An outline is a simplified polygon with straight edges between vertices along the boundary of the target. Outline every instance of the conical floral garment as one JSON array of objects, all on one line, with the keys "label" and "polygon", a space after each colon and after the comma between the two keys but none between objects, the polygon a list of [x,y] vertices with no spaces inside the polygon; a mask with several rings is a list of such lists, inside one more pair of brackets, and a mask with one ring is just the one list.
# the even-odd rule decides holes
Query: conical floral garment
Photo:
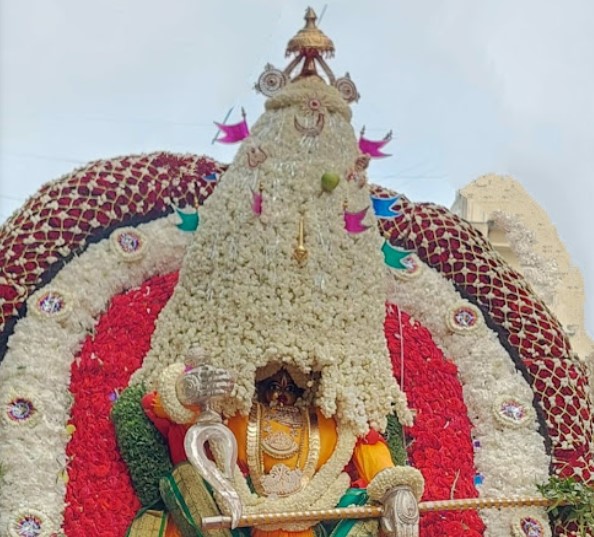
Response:
[{"label": "conical floral garment", "polygon": [[[361,435],[370,427],[382,429],[394,405],[402,422],[411,421],[405,399],[393,378],[384,335],[386,271],[367,187],[355,165],[360,156],[351,122],[351,110],[338,91],[315,75],[293,81],[266,102],[266,110],[254,126],[215,191],[200,210],[200,225],[185,258],[175,293],[159,317],[150,352],[135,379],[153,384],[165,366],[182,359],[190,347],[201,346],[211,364],[231,370],[238,378],[234,396],[225,403],[225,414],[247,413],[252,403],[257,371],[267,365],[273,369],[283,364],[305,376],[314,373],[315,383],[309,382],[315,401],[326,416],[336,416],[340,425],[348,425]],[[356,230],[345,223],[352,213],[360,213]]]}]

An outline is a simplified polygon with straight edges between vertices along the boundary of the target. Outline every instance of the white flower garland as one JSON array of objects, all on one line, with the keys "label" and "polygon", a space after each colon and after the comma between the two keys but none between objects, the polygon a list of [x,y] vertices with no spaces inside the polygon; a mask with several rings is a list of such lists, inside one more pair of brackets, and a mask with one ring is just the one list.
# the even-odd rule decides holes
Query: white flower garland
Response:
[{"label": "white flower garland", "polygon": [[[548,478],[550,458],[546,454],[542,437],[537,431],[538,425],[534,415],[517,427],[506,426],[494,417],[493,404],[501,396],[512,394],[529,408],[533,398],[533,393],[493,331],[488,328],[482,320],[469,331],[461,333],[452,330],[447,321],[451,312],[465,302],[454,288],[453,284],[436,271],[425,265],[416,278],[407,280],[392,278],[387,299],[418,320],[429,329],[434,339],[446,356],[452,359],[457,366],[463,387],[463,393],[469,416],[473,424],[473,436],[480,446],[475,452],[475,464],[478,472],[484,476],[484,484],[477,486],[481,497],[507,497],[537,494],[536,484],[546,482]],[[514,510],[501,511],[485,510],[480,513],[487,526],[487,537],[509,537]],[[533,510],[546,518],[542,508]],[[406,390],[406,378],[402,386]]]},{"label": "white flower garland", "polygon": [[183,406],[177,397],[176,386],[177,381],[183,373],[185,369],[185,363],[175,363],[168,366],[162,373],[159,378],[157,385],[157,391],[160,397],[163,408],[170,419],[179,424],[190,424],[196,419],[196,413]]},{"label": "white flower garland", "polygon": [[31,297],[28,302],[28,312],[36,312],[36,299],[49,289],[55,289],[66,299],[69,315],[44,315],[31,313],[17,322],[14,333],[9,340],[7,353],[0,367],[0,393],[30,398],[37,410],[36,421],[30,426],[18,426],[0,419],[0,458],[6,470],[3,484],[0,488],[0,535],[7,530],[19,512],[44,512],[44,529],[48,534],[59,531],[63,519],[65,483],[60,477],[65,470],[65,451],[70,435],[66,427],[70,414],[72,398],[69,392],[70,368],[80,346],[113,296],[140,284],[154,275],[168,273],[179,268],[190,234],[182,232],[175,227],[175,216],[169,216],[138,227],[146,240],[143,257],[133,262],[127,261],[113,251],[109,239],[90,245],[86,251],[66,265],[47,286]]},{"label": "white flower garland", "polygon": [[[341,476],[344,468],[348,464],[352,457],[357,438],[353,432],[344,428],[339,428],[337,445],[329,460],[319,469],[306,487],[299,492],[283,498],[265,498],[251,492],[240,469],[237,466],[234,477],[236,489],[242,501],[245,514],[276,513],[290,511],[303,510],[308,508],[319,509],[334,507],[349,485]],[[339,488],[346,485],[343,491],[339,494]]]},{"label": "white flower garland", "polygon": [[399,485],[406,485],[410,487],[418,502],[423,494],[425,483],[424,479],[420,471],[413,467],[401,466],[399,467],[387,468],[378,473],[371,481],[367,488],[368,493],[371,500],[379,502],[388,491]]}]

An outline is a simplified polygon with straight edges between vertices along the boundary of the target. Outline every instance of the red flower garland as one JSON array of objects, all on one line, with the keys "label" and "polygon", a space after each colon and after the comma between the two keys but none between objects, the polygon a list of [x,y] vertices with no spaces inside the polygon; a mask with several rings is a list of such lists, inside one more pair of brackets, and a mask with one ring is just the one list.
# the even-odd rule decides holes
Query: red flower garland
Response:
[{"label": "red flower garland", "polygon": [[[474,485],[475,470],[471,434],[471,425],[463,399],[462,388],[457,376],[457,368],[453,362],[447,360],[433,341],[429,331],[395,306],[389,305],[385,324],[385,331],[395,375],[407,393],[410,406],[417,411],[414,426],[405,431],[411,439],[408,450],[410,463],[422,472],[427,482],[423,500],[441,500],[453,498],[470,498],[479,496]],[[421,517],[421,536],[426,537],[480,537],[486,528],[477,513],[472,511],[465,512],[427,513]],[[402,360],[405,369],[402,376]]]},{"label": "red flower garland", "polygon": [[114,297],[106,313],[100,318],[94,334],[87,337],[80,353],[73,364],[70,389],[74,397],[71,422],[77,428],[67,448],[69,480],[67,490],[64,529],[69,537],[122,537],[140,506],[131,483],[127,469],[118,452],[114,429],[109,417],[112,405],[118,393],[127,386],[132,373],[139,368],[149,348],[156,318],[170,297],[177,280],[177,273],[151,278],[139,288]]}]

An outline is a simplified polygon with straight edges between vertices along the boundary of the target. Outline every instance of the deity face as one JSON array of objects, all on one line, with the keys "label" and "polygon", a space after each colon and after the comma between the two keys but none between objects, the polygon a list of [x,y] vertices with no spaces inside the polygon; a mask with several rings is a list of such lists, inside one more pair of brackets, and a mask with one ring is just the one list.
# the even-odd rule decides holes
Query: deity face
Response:
[{"label": "deity face", "polygon": [[271,406],[277,406],[282,407],[294,405],[298,398],[302,395],[302,390],[295,383],[290,375],[285,369],[281,369],[274,375],[263,381],[258,388],[259,397],[260,401],[266,403]]}]

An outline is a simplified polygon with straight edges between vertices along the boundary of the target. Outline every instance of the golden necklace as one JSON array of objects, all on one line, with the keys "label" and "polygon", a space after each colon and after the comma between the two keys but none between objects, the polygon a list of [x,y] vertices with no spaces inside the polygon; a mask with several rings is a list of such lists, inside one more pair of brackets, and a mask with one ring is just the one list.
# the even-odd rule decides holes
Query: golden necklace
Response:
[{"label": "golden necklace", "polygon": [[[253,485],[260,495],[280,497],[290,495],[303,489],[309,482],[315,473],[320,447],[319,433],[316,412],[309,413],[306,409],[286,408],[271,409],[263,407],[260,403],[255,403],[250,413],[247,434],[247,460]],[[276,459],[288,459],[298,453],[295,468],[291,469],[284,463],[276,463],[266,475],[264,468],[264,452]],[[290,433],[272,431],[271,420],[290,427]],[[302,456],[306,437],[308,441],[308,450],[307,459],[303,465]]]}]

